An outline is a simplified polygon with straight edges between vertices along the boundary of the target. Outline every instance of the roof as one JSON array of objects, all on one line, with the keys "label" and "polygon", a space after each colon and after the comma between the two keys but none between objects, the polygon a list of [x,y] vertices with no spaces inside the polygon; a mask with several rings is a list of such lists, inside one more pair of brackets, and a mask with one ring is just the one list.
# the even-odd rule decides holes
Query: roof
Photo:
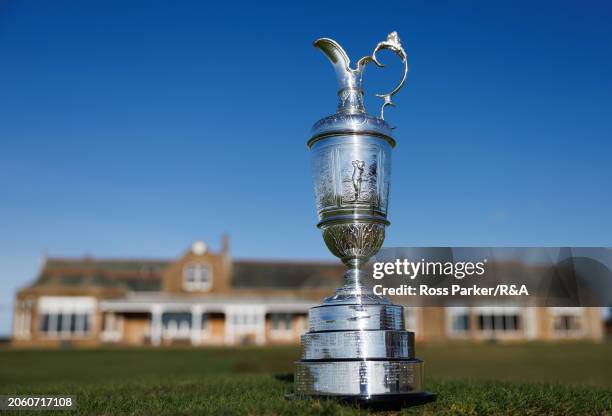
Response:
[{"label": "roof", "polygon": [[275,288],[282,289],[338,287],[341,283],[345,268],[340,262],[306,262],[245,260],[238,260],[232,263],[232,286],[246,288]]},{"label": "roof", "polygon": [[161,280],[164,270],[171,262],[166,260],[150,259],[94,259],[89,257],[75,259],[59,258],[52,258],[48,259],[33,286],[56,285],[75,287],[112,287],[125,288],[131,291],[159,291],[161,287]]},{"label": "roof", "polygon": [[45,269],[84,269],[91,268],[105,272],[116,273],[136,273],[140,274],[147,273],[156,273],[162,271],[173,262],[169,260],[151,259],[94,259],[90,257],[82,258],[50,258],[46,260]]},{"label": "roof", "polygon": [[[82,258],[49,258],[32,286],[56,285],[74,287],[117,287],[136,292],[157,292],[161,290],[161,283],[164,271],[173,261],[160,259],[94,259],[90,257]],[[232,264],[231,286],[235,288],[249,288],[292,289],[337,287],[341,282],[345,268],[341,263],[323,262],[288,261],[236,260]]]}]

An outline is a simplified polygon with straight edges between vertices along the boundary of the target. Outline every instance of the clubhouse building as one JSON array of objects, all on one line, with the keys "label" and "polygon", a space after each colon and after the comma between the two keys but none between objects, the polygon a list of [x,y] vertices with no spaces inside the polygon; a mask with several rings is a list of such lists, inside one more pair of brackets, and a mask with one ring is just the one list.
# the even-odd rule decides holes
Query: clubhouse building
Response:
[{"label": "clubhouse building", "polygon": [[[230,258],[228,238],[224,238],[221,250],[212,253],[203,242],[196,242],[179,258],[170,260],[102,259],[87,257],[75,259],[46,258],[35,281],[17,293],[14,309],[12,345],[25,347],[125,345],[222,345],[299,343],[300,337],[308,328],[308,311],[341,284],[344,267],[340,262],[311,262],[244,260]],[[514,341],[579,339],[602,340],[604,335],[600,308],[493,307],[405,307],[405,317],[407,328],[414,331],[420,340],[435,342],[453,339]],[[407,300],[397,296],[393,301],[400,304]]]}]

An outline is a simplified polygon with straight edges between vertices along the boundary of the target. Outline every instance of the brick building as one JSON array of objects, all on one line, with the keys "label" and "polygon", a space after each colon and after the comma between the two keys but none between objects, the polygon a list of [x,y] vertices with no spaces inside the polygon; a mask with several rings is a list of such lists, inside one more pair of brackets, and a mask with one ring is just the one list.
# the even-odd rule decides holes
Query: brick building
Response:
[{"label": "brick building", "polygon": [[[197,242],[176,260],[124,260],[84,258],[74,259],[51,258],[46,259],[35,281],[17,293],[14,311],[12,344],[16,346],[97,346],[105,344],[134,345],[220,345],[298,343],[300,335],[307,329],[308,309],[317,304],[341,284],[344,266],[337,262],[302,262],[245,260],[231,259],[227,240],[225,238],[220,252],[211,252],[203,242]],[[477,307],[405,307],[407,328],[415,331],[419,339],[429,341],[453,339],[482,340],[544,340],[577,339],[602,340],[604,333],[600,308],[551,308]],[[394,302],[401,304],[405,299],[395,297]]]}]

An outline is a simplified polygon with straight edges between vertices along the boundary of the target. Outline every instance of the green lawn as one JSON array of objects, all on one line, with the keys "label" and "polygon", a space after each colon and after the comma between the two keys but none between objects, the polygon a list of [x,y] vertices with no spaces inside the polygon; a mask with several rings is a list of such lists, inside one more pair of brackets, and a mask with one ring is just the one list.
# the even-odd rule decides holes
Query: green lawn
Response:
[{"label": "green lawn", "polygon": [[[286,401],[283,396],[293,388],[288,376],[292,371],[292,362],[300,356],[297,348],[269,348],[201,349],[120,349],[47,351],[25,350],[0,350],[0,394],[76,394],[79,413],[108,414],[128,413],[141,415],[158,414],[269,414],[273,415],[290,414],[366,414],[364,410],[339,405],[331,401]],[[612,344],[570,344],[551,344],[496,345],[490,344],[453,344],[420,346],[418,355],[426,361],[426,388],[439,395],[438,402],[424,406],[425,415],[535,415],[612,414]],[[421,409],[407,409],[401,414],[420,414]]]}]

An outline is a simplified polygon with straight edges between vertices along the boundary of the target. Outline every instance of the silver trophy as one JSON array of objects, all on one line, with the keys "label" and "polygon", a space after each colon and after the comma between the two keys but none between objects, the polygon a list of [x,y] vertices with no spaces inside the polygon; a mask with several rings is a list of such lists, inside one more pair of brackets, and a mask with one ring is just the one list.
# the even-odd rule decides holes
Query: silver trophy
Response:
[{"label": "silver trophy", "polygon": [[[408,70],[407,58],[397,33],[393,32],[375,47],[372,55],[361,58],[353,70],[350,66],[350,59],[338,43],[326,37],[313,42],[329,59],[334,67],[340,85],[337,113],[321,119],[313,127],[308,146],[311,150],[316,204],[323,238],[329,250],[347,266],[344,285],[309,312],[309,332],[302,336],[302,359],[296,363],[295,397],[333,397],[345,401],[378,406],[416,405],[432,401],[436,396],[423,391],[423,362],[414,356],[414,333],[405,330],[403,307],[391,304],[388,299],[374,294],[371,286],[366,283],[366,273],[362,268],[381,247],[384,242],[389,196],[391,153],[396,141],[391,137],[392,128],[384,119],[384,108],[394,105],[391,98],[404,84]],[[388,94],[376,94],[384,101],[378,118],[365,112],[362,79],[365,66],[370,63],[383,67],[375,54],[384,49],[392,51],[400,58],[404,66],[403,75],[398,85]]]}]

